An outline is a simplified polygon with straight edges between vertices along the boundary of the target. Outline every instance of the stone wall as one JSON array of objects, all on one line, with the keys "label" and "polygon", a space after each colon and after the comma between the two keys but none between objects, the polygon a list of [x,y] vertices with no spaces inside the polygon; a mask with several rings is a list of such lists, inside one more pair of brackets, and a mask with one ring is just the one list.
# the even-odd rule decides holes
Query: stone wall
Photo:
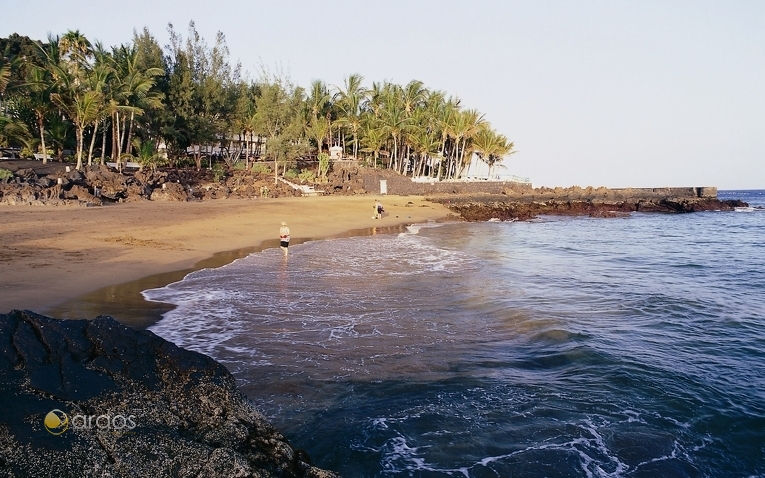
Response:
[{"label": "stone wall", "polygon": [[486,181],[482,180],[470,181],[414,182],[411,178],[394,173],[379,171],[381,172],[365,172],[363,176],[363,188],[371,194],[380,194],[380,181],[384,179],[387,183],[387,194],[398,195],[417,195],[422,196],[446,194],[475,194],[480,193],[503,194],[510,190],[519,192],[532,190],[531,184],[508,181]]},{"label": "stone wall", "polygon": [[535,200],[563,199],[592,200],[664,199],[669,198],[717,198],[717,187],[675,187],[653,188],[581,188],[576,186],[569,188],[533,188],[531,184],[508,181],[490,181],[486,180],[464,181],[416,182],[407,177],[387,171],[362,170],[364,190],[372,194],[379,194],[381,190],[380,180],[385,180],[387,185],[387,194],[396,195],[419,195],[423,196],[451,194],[503,194],[511,196],[521,196]]}]

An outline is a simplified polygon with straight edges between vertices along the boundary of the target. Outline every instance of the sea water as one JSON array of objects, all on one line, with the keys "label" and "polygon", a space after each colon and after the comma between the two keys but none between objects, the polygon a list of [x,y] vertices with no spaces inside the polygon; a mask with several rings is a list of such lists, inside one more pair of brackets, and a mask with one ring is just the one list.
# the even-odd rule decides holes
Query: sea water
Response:
[{"label": "sea water", "polygon": [[[276,249],[266,250],[217,269],[196,271],[179,282],[144,293],[149,299],[178,305],[150,330],[184,347],[206,353],[226,365],[247,395],[295,447],[307,450],[317,465],[353,477],[574,477],[748,477],[765,475],[765,211],[750,208],[732,212],[710,212],[681,215],[635,214],[625,218],[545,217],[533,221],[413,225],[402,233],[310,242],[291,247],[288,260]],[[719,193],[764,206],[765,191]]]}]

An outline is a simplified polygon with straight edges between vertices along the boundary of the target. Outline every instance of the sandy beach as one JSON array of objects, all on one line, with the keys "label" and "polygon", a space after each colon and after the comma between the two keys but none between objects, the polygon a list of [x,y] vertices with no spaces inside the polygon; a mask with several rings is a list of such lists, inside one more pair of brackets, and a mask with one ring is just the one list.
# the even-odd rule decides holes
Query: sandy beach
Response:
[{"label": "sandy beach", "polygon": [[421,197],[383,197],[386,216],[381,220],[372,219],[375,196],[340,197],[339,196],[246,200],[223,200],[181,203],[165,202],[139,202],[92,208],[20,206],[2,208],[0,223],[0,311],[27,309],[61,318],[90,318],[105,313],[134,326],[144,327],[152,323],[164,309],[159,305],[146,303],[140,296],[140,290],[161,286],[181,278],[190,271],[205,267],[219,266],[264,248],[278,247],[279,223],[284,220],[289,224],[293,245],[309,240],[393,231],[408,224],[445,219],[450,213],[444,206],[426,201]]}]

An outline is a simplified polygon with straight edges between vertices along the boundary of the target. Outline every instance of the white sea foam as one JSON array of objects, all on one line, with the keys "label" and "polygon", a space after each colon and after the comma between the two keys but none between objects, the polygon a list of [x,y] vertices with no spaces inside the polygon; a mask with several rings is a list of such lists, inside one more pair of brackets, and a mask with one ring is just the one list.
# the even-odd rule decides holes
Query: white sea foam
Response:
[{"label": "white sea foam", "polygon": [[[703,437],[698,430],[722,430],[732,415],[738,425],[762,414],[762,323],[756,298],[763,285],[762,230],[759,215],[709,215],[675,217],[640,215],[629,223],[581,221],[530,224],[490,223],[414,227],[400,234],[297,244],[286,261],[277,249],[259,252],[222,268],[200,271],[175,284],[147,293],[148,297],[178,305],[151,329],[181,345],[208,353],[228,366],[244,389],[283,430],[313,447],[316,427],[328,428],[325,453],[347,467],[359,454],[368,468],[347,471],[345,476],[504,476],[516,467],[541,467],[536,476],[623,477],[643,473],[668,474],[684,468],[711,470],[710,477],[757,469],[749,457],[761,449],[759,434]],[[714,455],[724,464],[704,462]]]}]

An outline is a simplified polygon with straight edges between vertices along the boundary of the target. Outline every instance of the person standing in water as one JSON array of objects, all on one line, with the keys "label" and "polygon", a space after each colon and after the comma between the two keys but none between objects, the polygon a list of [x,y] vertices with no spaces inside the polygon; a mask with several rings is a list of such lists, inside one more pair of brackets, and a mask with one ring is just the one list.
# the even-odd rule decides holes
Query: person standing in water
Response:
[{"label": "person standing in water", "polygon": [[288,227],[286,222],[282,222],[280,229],[280,246],[286,258],[288,254],[288,249],[290,238],[290,231]]}]

